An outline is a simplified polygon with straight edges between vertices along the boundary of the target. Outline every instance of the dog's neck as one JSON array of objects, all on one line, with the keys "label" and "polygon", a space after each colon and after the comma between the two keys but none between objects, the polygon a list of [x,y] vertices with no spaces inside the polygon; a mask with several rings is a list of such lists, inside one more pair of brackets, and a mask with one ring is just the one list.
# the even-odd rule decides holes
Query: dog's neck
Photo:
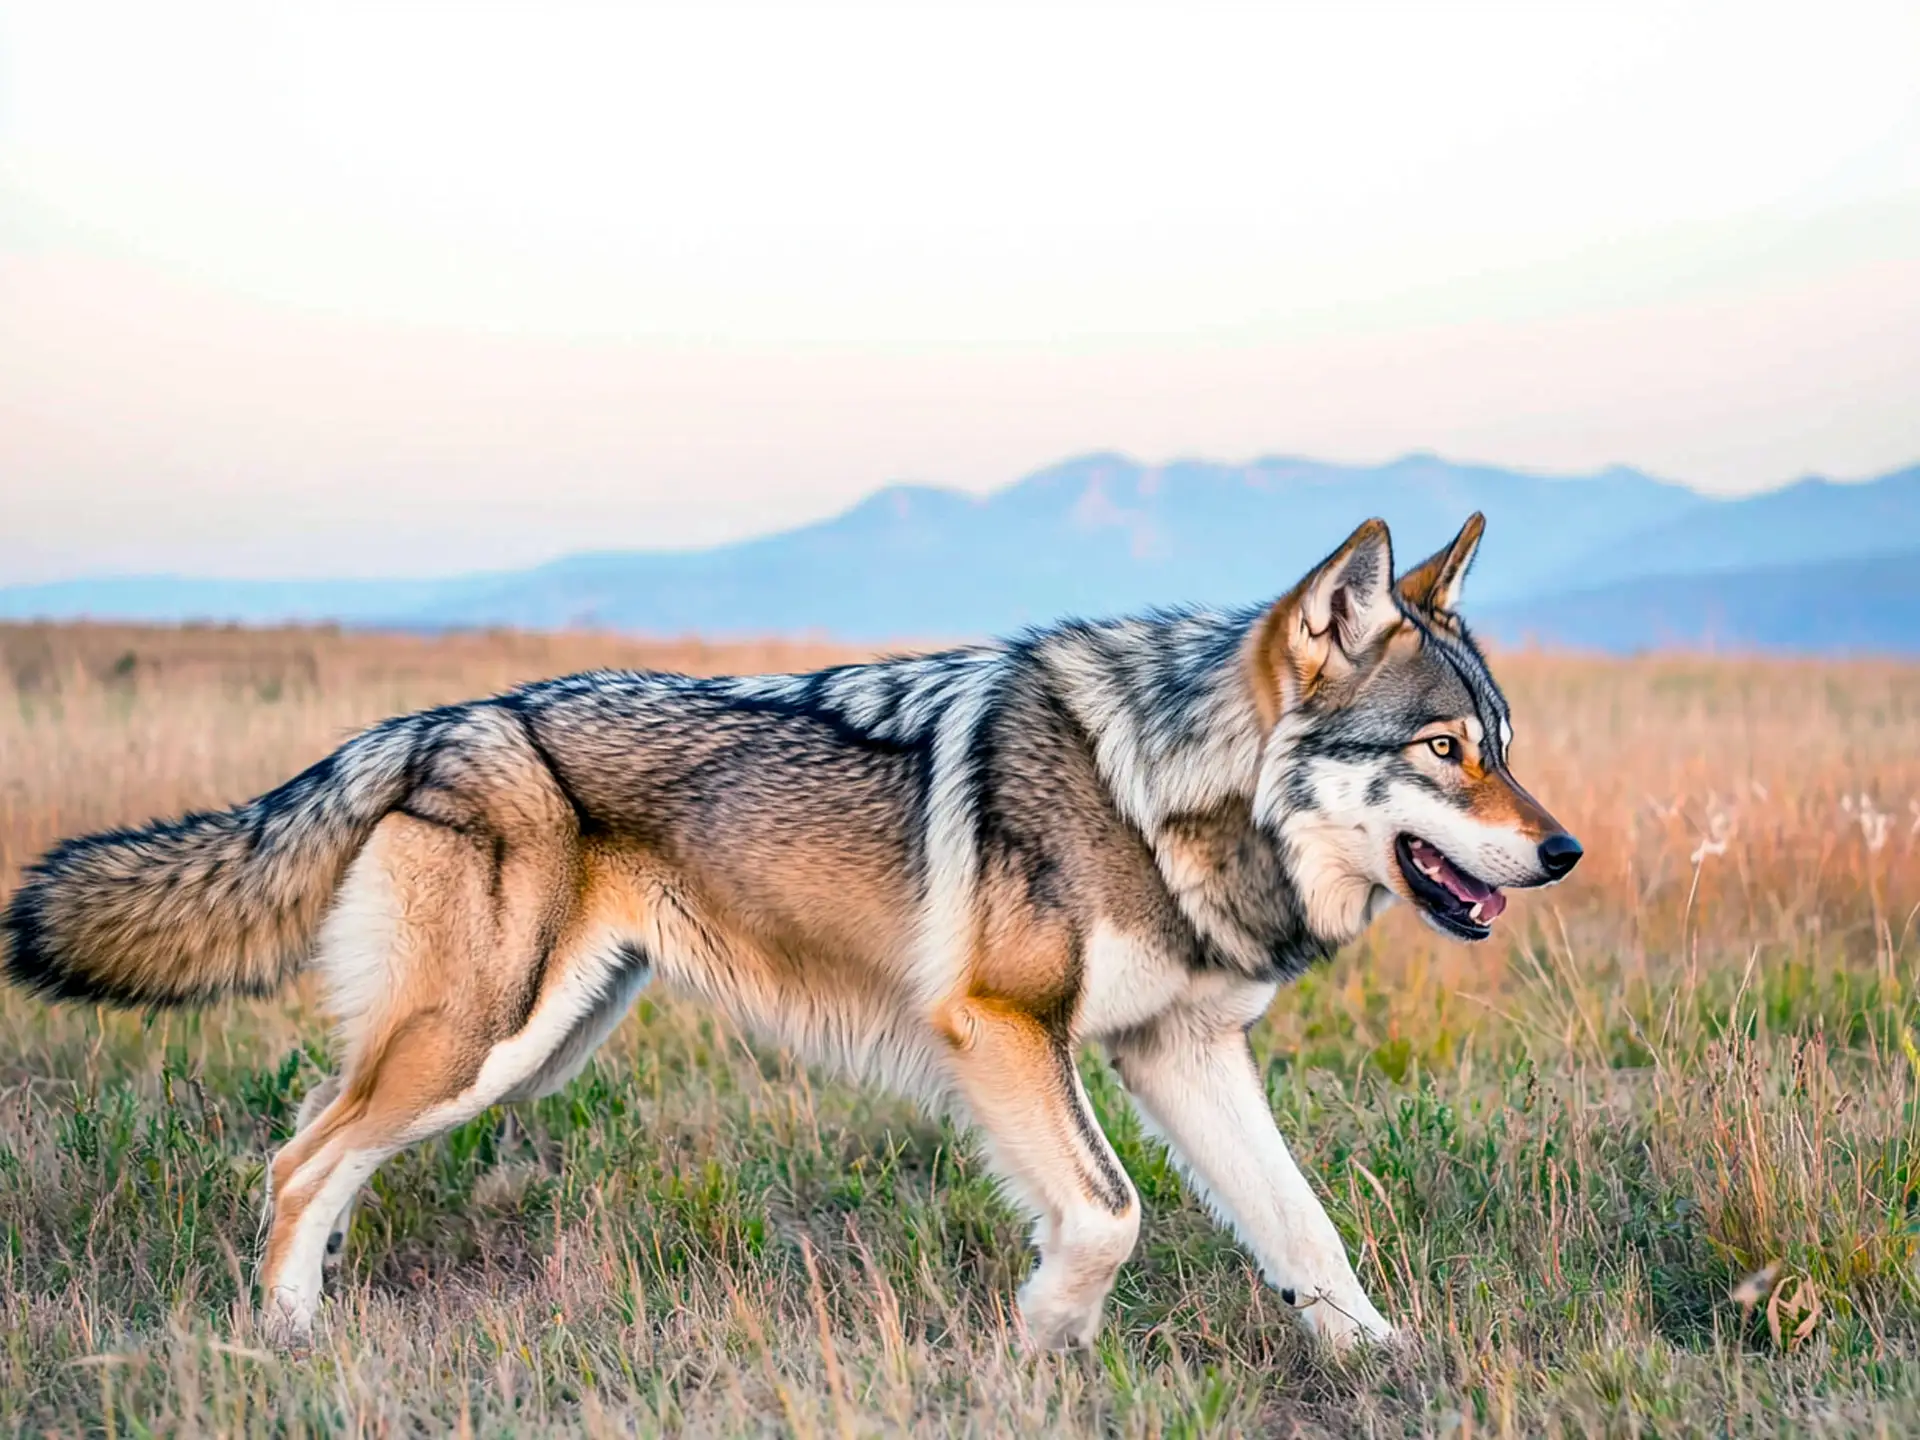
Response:
[{"label": "dog's neck", "polygon": [[1056,680],[1057,693],[1084,729],[1115,807],[1141,834],[1209,959],[1259,980],[1287,979],[1325,958],[1373,918],[1309,903],[1285,857],[1283,843],[1255,821],[1255,802],[1269,745],[1244,658],[1248,636],[1260,610],[1154,617],[1064,628],[1044,638],[1037,650]]},{"label": "dog's neck", "polygon": [[1120,813],[1145,835],[1154,835],[1173,817],[1211,812],[1228,803],[1252,800],[1258,780],[1264,736],[1243,658],[1245,642],[1258,610],[1177,614],[1064,626],[1042,637],[1035,651],[1053,676],[1060,696],[1090,739],[1098,768]]}]

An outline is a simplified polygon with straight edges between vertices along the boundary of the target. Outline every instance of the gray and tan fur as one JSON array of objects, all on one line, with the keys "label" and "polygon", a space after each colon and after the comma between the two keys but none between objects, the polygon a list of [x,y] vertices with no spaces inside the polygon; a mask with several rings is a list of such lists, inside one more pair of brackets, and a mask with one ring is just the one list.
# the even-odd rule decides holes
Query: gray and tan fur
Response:
[{"label": "gray and tan fur", "polygon": [[1245,1036],[1283,983],[1358,934],[1394,896],[1412,900],[1441,928],[1476,939],[1501,904],[1493,885],[1539,885],[1566,871],[1579,849],[1507,773],[1508,707],[1453,608],[1482,526],[1476,515],[1450,547],[1394,583],[1387,527],[1370,521],[1288,595],[1259,610],[1057,625],[1010,642],[799,675],[712,679],[635,672],[593,672],[381,723],[270,794],[232,810],[65,842],[31,869],[4,918],[10,977],[50,996],[154,1007],[272,991],[305,965],[318,970],[341,1025],[341,1063],[272,1164],[262,1284],[269,1320],[290,1343],[308,1335],[352,1198],[383,1159],[500,1103],[550,1092],[578,1070],[651,978],[724,1007],[761,1035],[949,1108],[975,1127],[1006,1190],[1035,1216],[1039,1263],[1019,1295],[1028,1336],[1043,1347],[1088,1343],[1140,1223],[1136,1191],[1100,1130],[1074,1067],[1082,1043],[1103,1045],[1143,1115],[1311,1331],[1337,1344],[1393,1333],[1360,1287],[1336,1233],[1277,1131]]}]

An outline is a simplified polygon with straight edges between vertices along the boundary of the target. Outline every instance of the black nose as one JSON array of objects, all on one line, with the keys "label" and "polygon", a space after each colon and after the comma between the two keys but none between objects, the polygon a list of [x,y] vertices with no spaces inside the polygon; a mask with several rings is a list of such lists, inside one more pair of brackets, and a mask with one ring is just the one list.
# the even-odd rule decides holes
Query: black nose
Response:
[{"label": "black nose", "polygon": [[1581,844],[1570,834],[1559,833],[1548,837],[1539,847],[1538,855],[1541,864],[1552,880],[1562,879],[1573,869],[1584,853]]}]

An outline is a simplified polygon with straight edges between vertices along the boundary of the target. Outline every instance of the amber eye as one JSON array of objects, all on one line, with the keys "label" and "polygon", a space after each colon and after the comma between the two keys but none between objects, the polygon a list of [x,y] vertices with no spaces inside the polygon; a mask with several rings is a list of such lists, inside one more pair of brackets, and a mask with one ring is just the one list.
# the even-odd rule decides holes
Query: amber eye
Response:
[{"label": "amber eye", "polygon": [[1426,742],[1437,757],[1450,762],[1459,760],[1459,745],[1454,737],[1445,735],[1430,737]]}]

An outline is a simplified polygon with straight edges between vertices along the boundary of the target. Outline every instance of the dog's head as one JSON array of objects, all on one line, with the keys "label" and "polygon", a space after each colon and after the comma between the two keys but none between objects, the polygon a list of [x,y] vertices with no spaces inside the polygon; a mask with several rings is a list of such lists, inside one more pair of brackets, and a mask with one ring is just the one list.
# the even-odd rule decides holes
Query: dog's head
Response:
[{"label": "dog's head", "polygon": [[1456,610],[1461,587],[1485,527],[1476,513],[1447,547],[1395,580],[1388,527],[1370,520],[1261,618],[1249,633],[1247,663],[1266,732],[1255,818],[1285,846],[1314,934],[1332,945],[1352,938],[1396,896],[1411,902],[1434,928],[1457,939],[1484,940],[1506,904],[1501,887],[1535,887],[1563,879],[1582,855],[1580,844],[1516,781],[1506,762],[1513,731],[1506,701]]}]

